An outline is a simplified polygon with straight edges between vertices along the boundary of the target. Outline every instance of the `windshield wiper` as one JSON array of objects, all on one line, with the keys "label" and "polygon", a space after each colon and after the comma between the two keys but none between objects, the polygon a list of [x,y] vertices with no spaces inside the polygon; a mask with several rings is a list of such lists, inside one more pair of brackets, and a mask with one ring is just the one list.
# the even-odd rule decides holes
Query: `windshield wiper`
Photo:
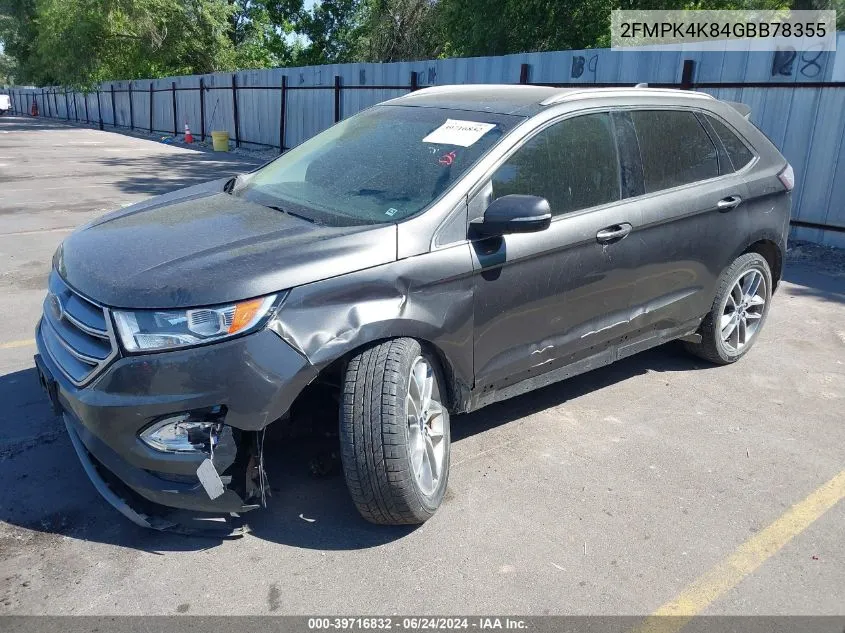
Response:
[{"label": "windshield wiper", "polygon": [[223,192],[228,194],[232,194],[234,190],[238,180],[238,176],[234,176],[225,183],[223,187]]},{"label": "windshield wiper", "polygon": [[264,205],[266,207],[283,213],[309,222],[315,224],[321,224],[313,219],[301,214],[295,213],[276,205]]}]

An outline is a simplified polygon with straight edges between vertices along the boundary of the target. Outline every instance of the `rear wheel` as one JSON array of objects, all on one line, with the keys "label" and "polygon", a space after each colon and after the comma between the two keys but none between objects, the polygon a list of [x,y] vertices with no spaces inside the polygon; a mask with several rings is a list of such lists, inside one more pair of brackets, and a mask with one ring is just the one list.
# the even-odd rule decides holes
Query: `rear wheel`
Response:
[{"label": "rear wheel", "polygon": [[758,337],[767,316],[771,299],[772,277],[767,261],[759,253],[748,253],[738,257],[723,275],[712,308],[698,329],[702,339],[700,343],[685,343],[686,348],[695,355],[717,364],[733,363],[747,353]]},{"label": "rear wheel", "polygon": [[444,384],[436,357],[411,338],[391,340],[366,350],[351,359],[346,368],[340,416],[341,455],[346,482],[356,507],[365,519],[378,524],[419,524],[430,518],[442,502],[448,479],[450,452],[450,434],[449,415],[443,403]]}]

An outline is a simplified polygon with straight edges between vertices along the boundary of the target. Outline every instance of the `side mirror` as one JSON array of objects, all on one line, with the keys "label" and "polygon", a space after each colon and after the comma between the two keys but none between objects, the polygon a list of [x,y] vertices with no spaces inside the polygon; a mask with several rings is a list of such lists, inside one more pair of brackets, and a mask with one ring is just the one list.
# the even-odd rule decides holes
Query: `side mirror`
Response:
[{"label": "side mirror", "polygon": [[490,237],[516,233],[538,232],[547,229],[550,225],[552,215],[549,203],[545,198],[530,195],[510,194],[494,200],[487,208],[481,221],[474,221],[471,225],[471,237]]}]

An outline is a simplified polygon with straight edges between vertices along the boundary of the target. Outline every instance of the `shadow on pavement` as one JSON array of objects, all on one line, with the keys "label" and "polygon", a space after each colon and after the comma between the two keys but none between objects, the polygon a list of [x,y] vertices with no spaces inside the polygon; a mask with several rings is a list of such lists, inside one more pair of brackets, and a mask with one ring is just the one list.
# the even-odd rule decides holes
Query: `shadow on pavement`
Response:
[{"label": "shadow on pavement", "polygon": [[[103,130],[126,138],[149,142],[128,145],[124,140],[116,145],[120,152],[113,154],[98,153],[95,157],[80,161],[92,166],[94,173],[106,172],[113,175],[112,184],[124,193],[135,194],[157,195],[196,184],[253,170],[270,160],[266,156],[232,153],[214,152],[197,144],[190,146],[182,144],[169,145],[180,149],[159,151],[156,145],[162,145],[158,139],[167,135],[150,136],[107,127]],[[0,116],[0,129],[6,133],[28,132],[44,130],[71,131],[97,129],[97,125],[86,125],[83,121],[78,123],[19,116]]]},{"label": "shadow on pavement", "polygon": [[131,175],[113,180],[113,184],[125,193],[157,195],[201,183],[250,171],[267,161],[235,154],[217,154],[207,151],[190,151],[173,153],[137,156],[125,155],[96,159],[97,168],[105,170],[119,170]]},{"label": "shadow on pavement", "polygon": [[[113,544],[149,552],[202,550],[222,543],[220,538],[174,535],[142,529],[125,520],[100,497],[84,474],[61,422],[52,413],[38,383],[34,368],[0,376],[0,401],[5,405],[0,412],[0,479],[6,484],[0,488],[0,520],[10,525],[82,540]],[[268,508],[245,515],[253,536],[272,542],[310,549],[341,550],[369,548],[398,540],[417,528],[373,526],[360,518],[348,495],[342,475],[314,478],[308,472],[309,457],[332,446],[312,440],[269,441],[265,452],[272,493]],[[677,345],[669,344],[583,375],[483,409],[477,412],[452,418],[454,443],[649,371],[688,371],[708,366],[686,355]]]},{"label": "shadow on pavement", "polygon": [[838,265],[834,262],[828,262],[827,266],[820,272],[818,263],[811,265],[804,263],[787,263],[784,273],[783,280],[795,286],[789,289],[789,294],[793,296],[804,296],[813,297],[827,301],[845,304],[845,256],[843,262]]},{"label": "shadow on pavement", "polygon": [[[10,525],[74,538],[123,546],[150,552],[175,550],[184,551],[205,549],[215,543],[200,539],[189,539],[142,529],[117,514],[98,494],[88,480],[77,458],[60,418],[54,416],[41,388],[34,368],[0,376],[0,401],[4,405],[0,411],[0,487],[0,520]],[[7,542],[13,549],[15,540],[9,538]]]},{"label": "shadow on pavement", "polygon": [[34,130],[55,129],[69,129],[69,125],[61,122],[40,118],[35,118],[19,115],[5,115],[0,118],[0,129],[6,132],[21,132]]}]

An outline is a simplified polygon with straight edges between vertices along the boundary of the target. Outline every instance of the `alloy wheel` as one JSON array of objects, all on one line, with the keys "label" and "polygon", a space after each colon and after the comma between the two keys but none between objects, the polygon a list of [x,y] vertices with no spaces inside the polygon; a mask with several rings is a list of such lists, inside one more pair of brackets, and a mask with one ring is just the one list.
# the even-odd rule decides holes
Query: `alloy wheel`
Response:
[{"label": "alloy wheel", "polygon": [[751,341],[758,332],[766,307],[766,284],[763,273],[755,267],[742,273],[736,281],[727,297],[721,318],[720,327],[721,339],[727,350],[734,354],[739,354]]},{"label": "alloy wheel", "polygon": [[408,392],[406,396],[406,403],[408,430],[409,454],[413,473],[418,486],[427,497],[433,494],[445,473],[443,472],[446,449],[444,437],[444,424],[445,412],[440,400],[439,387],[432,366],[420,355],[412,364],[408,382]]}]

